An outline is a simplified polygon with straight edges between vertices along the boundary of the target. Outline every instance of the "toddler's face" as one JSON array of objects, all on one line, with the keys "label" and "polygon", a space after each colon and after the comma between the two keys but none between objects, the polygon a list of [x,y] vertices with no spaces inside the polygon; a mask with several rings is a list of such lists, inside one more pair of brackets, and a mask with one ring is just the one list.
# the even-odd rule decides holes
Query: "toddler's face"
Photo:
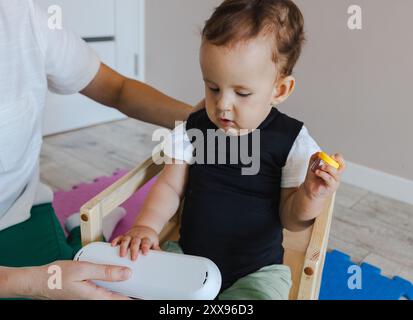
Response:
[{"label": "toddler's face", "polygon": [[201,47],[200,58],[201,67],[205,83],[206,97],[206,110],[211,121],[219,128],[232,135],[239,135],[241,129],[254,130],[264,121],[271,111],[272,105],[277,95],[276,88],[277,71],[276,66],[272,59],[273,48],[271,42],[266,37],[262,36],[244,43],[240,43],[232,47],[216,46],[204,41]]}]

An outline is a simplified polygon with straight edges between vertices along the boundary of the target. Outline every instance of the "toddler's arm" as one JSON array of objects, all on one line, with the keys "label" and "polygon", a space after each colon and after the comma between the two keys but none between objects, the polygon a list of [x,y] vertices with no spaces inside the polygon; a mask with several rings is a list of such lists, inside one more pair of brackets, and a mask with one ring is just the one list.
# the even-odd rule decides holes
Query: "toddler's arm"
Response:
[{"label": "toddler's arm", "polygon": [[345,169],[345,163],[340,153],[332,157],[340,164],[340,168],[337,170],[330,166],[325,164],[318,170],[314,172],[310,169],[311,163],[317,158],[318,152],[311,157],[305,181],[299,188],[287,188],[281,190],[281,195],[280,214],[283,225],[286,229],[294,232],[303,230],[312,225],[314,221],[322,211],[330,198],[337,190],[340,184],[341,176]]},{"label": "toddler's arm", "polygon": [[150,248],[159,249],[159,235],[166,223],[171,219],[178,209],[182,198],[183,198],[187,179],[188,169],[188,164],[178,163],[172,159],[173,162],[166,162],[171,164],[166,164],[164,168],[149,193],[141,211],[134,225],[129,232],[124,235],[118,237],[112,241],[112,246],[120,245],[120,256],[125,257],[128,249],[131,248],[131,256],[132,260],[136,260],[139,249],[142,249],[143,254],[147,254]]}]

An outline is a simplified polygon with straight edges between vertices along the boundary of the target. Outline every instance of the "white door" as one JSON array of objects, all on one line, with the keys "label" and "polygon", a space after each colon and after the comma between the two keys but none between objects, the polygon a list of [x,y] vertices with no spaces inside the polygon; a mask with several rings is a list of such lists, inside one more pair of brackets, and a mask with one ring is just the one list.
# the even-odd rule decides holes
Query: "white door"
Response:
[{"label": "white door", "polygon": [[[124,75],[128,77],[144,81],[144,0],[35,0],[46,10],[53,5],[61,6],[63,18],[63,26],[72,30],[87,41],[91,47],[95,49],[103,62]],[[115,110],[100,105],[78,94],[70,96],[61,96],[48,92],[43,122],[43,134],[48,135],[124,118],[125,116]]]}]

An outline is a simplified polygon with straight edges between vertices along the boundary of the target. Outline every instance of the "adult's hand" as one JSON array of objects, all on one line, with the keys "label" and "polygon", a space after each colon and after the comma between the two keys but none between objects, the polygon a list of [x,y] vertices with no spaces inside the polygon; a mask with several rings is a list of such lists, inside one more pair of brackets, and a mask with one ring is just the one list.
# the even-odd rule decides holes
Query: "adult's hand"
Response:
[{"label": "adult's hand", "polygon": [[[21,279],[28,279],[27,285],[30,287],[26,288],[28,292],[27,297],[35,299],[70,300],[128,300],[129,298],[110,292],[94,284],[91,280],[100,280],[114,282],[127,280],[131,274],[131,270],[128,268],[105,265],[99,265],[85,262],[69,261],[58,261],[46,266],[26,269],[27,275]],[[58,273],[52,270],[61,270],[61,289],[50,287],[49,283],[52,276],[56,277]]]}]

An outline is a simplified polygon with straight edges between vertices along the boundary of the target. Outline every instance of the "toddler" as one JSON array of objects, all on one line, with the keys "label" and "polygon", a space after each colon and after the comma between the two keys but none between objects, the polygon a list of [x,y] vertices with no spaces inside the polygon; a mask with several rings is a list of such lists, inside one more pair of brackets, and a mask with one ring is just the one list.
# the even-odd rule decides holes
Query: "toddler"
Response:
[{"label": "toddler", "polygon": [[[175,145],[164,150],[171,162],[165,166],[148,196],[135,225],[127,234],[114,239],[112,246],[120,245],[120,255],[125,256],[130,248],[133,261],[141,250],[145,255],[151,249],[160,249],[158,235],[177,210],[182,199],[185,197],[179,243],[167,243],[164,250],[206,257],[215,262],[222,273],[223,283],[219,299],[288,299],[291,283],[291,272],[283,263],[283,228],[293,231],[299,231],[311,226],[339,185],[345,165],[342,156],[338,154],[332,157],[341,165],[339,170],[325,164],[314,172],[308,167],[316,158],[320,149],[311,137],[303,123],[280,112],[277,107],[291,95],[295,87],[293,69],[300,55],[304,39],[303,15],[291,0],[225,0],[215,11],[203,29],[200,62],[205,85],[206,108],[191,115],[187,122],[177,127],[173,133]],[[249,141],[257,132],[259,136],[258,146],[253,150],[259,150],[259,169],[252,175],[242,174],[246,166],[239,155],[234,156],[234,149],[229,150],[229,144],[247,139],[249,147],[257,141]],[[207,141],[209,129],[225,134],[224,151],[211,148]],[[189,134],[195,129],[206,137],[203,142]],[[226,163],[217,163],[208,160],[216,159],[220,152]],[[206,161],[193,161],[195,157]],[[205,148],[200,155],[200,146]]]}]

